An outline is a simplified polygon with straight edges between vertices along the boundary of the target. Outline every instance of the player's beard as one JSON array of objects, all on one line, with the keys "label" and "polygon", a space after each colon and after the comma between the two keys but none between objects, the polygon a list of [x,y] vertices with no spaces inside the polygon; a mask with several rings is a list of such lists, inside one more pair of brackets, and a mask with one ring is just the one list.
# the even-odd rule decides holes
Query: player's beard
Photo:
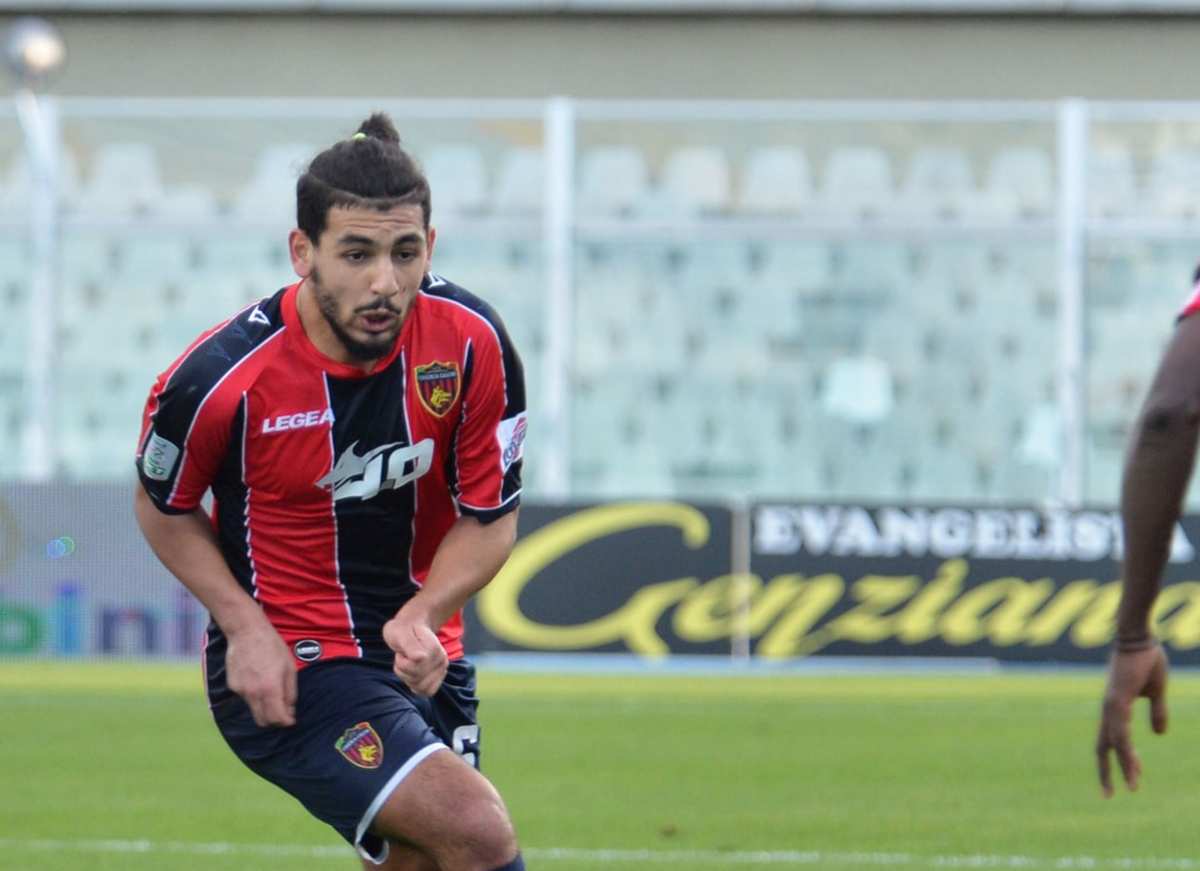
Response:
[{"label": "player's beard", "polygon": [[349,323],[361,314],[374,311],[385,311],[397,315],[395,329],[363,341],[350,334],[346,325],[338,319],[340,314],[336,295],[322,284],[315,266],[309,276],[318,306],[328,325],[349,356],[357,362],[367,363],[386,356],[392,349],[402,327],[406,312],[396,308],[382,298],[372,305],[361,307],[351,312]]}]

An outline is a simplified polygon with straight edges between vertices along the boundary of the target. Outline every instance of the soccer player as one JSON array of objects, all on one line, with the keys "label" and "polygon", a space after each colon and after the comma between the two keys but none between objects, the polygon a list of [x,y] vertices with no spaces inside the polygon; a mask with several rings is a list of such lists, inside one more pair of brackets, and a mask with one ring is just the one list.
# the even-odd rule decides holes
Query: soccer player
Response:
[{"label": "soccer player", "polygon": [[[212,714],[225,741],[250,769],[284,789],[358,848],[365,868],[412,871],[517,871],[524,867],[505,805],[480,772],[474,669],[463,657],[461,608],[501,567],[514,545],[526,416],[522,366],[500,320],[481,299],[429,271],[435,241],[429,188],[386,115],[375,114],[352,136],[317,155],[297,183],[297,226],[287,239],[298,281],[204,333],[158,378],[146,406],[137,462],[140,480],[134,511],[145,536],[163,563],[211,612],[203,661]],[[207,490],[213,495],[210,517],[200,507]]]},{"label": "soccer player", "polygon": [[1200,270],[1197,271],[1192,299],[1186,304],[1160,364],[1135,426],[1123,473],[1121,508],[1125,545],[1122,595],[1118,611],[1116,640],[1111,657],[1096,746],[1100,783],[1105,797],[1113,795],[1110,753],[1114,753],[1126,784],[1132,791],[1138,787],[1142,766],[1130,739],[1131,710],[1137,697],[1149,698],[1152,731],[1165,734],[1168,718],[1166,700],[1168,661],[1161,644],[1155,640],[1148,625],[1194,464],[1200,430],[1200,307]]}]

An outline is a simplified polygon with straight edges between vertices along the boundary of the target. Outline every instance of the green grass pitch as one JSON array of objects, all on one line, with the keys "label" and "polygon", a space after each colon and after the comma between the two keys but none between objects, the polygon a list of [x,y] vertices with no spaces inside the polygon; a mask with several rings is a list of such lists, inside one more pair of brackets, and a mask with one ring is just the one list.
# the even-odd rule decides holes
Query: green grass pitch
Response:
[{"label": "green grass pitch", "polygon": [[[506,797],[532,870],[590,871],[594,869],[821,868],[1200,868],[1200,677],[1178,676],[1172,686],[1172,730],[1166,738],[1150,737],[1140,708],[1136,736],[1145,766],[1143,789],[1104,803],[1095,782],[1092,744],[1102,676],[1098,673],[955,676],[815,677],[542,676],[482,672],[484,768]],[[359,867],[336,836],[284,795],[243,769],[220,741],[203,702],[196,667],[70,664],[9,661],[0,672],[0,869],[51,871],[351,869]]]}]

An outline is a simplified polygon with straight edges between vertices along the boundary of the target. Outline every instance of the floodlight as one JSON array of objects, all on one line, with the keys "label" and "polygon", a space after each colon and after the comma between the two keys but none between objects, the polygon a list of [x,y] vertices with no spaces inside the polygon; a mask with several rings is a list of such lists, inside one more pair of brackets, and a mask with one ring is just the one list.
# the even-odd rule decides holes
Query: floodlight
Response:
[{"label": "floodlight", "polygon": [[61,67],[66,57],[66,47],[60,32],[54,25],[44,19],[33,17],[21,17],[10,26],[5,43],[5,61],[21,87],[29,87],[44,80]]}]

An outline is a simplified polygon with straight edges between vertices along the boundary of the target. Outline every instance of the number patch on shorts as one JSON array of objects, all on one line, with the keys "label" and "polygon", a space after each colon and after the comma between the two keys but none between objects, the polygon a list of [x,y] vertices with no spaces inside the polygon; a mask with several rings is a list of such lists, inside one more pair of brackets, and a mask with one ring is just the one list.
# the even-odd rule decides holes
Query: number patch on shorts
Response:
[{"label": "number patch on shorts", "polygon": [[452,737],[452,749],[471,765],[478,768],[478,760],[480,728],[477,724],[468,724],[457,727],[454,731]]}]

